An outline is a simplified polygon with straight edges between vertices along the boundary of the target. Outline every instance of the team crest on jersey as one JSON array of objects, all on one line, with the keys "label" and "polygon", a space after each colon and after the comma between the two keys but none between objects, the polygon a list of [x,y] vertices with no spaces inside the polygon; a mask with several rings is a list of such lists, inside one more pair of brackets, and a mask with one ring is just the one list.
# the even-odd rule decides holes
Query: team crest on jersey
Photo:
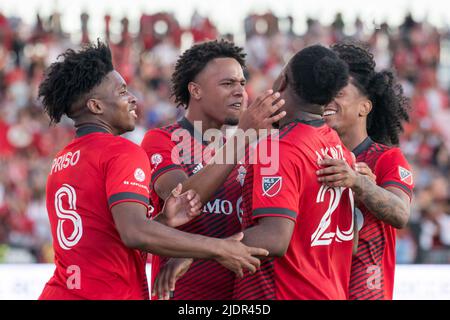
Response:
[{"label": "team crest on jersey", "polygon": [[157,154],[153,154],[151,158],[151,164],[154,165],[155,168],[161,163],[163,159],[161,154],[155,153]]},{"label": "team crest on jersey", "polygon": [[244,166],[240,166],[238,170],[238,174],[236,180],[241,184],[239,185],[243,186],[245,179],[245,178],[247,171]]},{"label": "team crest on jersey", "polygon": [[413,177],[411,172],[408,170],[400,166],[399,167],[399,174],[401,181],[402,181],[410,185],[412,185],[413,181]]},{"label": "team crest on jersey", "polygon": [[137,168],[134,173],[134,175],[135,179],[139,182],[143,182],[145,179],[145,175],[144,171],[140,168]]},{"label": "team crest on jersey", "polygon": [[282,177],[278,176],[272,176],[270,177],[262,177],[262,184],[263,196],[273,197],[274,196],[278,194],[281,189],[282,183]]}]

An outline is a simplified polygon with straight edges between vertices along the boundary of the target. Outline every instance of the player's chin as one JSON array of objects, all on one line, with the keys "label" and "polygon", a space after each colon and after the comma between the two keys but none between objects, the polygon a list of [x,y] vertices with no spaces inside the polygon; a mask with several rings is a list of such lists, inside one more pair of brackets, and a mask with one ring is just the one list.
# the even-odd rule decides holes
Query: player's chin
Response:
[{"label": "player's chin", "polygon": [[234,126],[238,125],[239,121],[239,117],[238,116],[234,116],[228,115],[229,116],[225,117],[224,122],[223,120],[224,125]]},{"label": "player's chin", "polygon": [[324,116],[323,118],[326,124],[331,128],[336,129],[337,125],[337,120],[335,115],[331,115],[329,116]]}]

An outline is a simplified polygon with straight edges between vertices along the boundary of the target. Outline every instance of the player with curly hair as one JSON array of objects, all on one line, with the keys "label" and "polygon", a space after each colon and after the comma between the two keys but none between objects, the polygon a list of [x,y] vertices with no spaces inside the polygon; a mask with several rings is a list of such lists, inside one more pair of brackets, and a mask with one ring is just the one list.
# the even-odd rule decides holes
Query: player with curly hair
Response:
[{"label": "player with curly hair", "polygon": [[242,234],[238,234],[227,239],[217,239],[181,232],[168,226],[175,227],[188,221],[198,214],[201,207],[199,196],[192,190],[183,193],[180,184],[172,190],[160,215],[153,220],[148,219],[150,171],[148,158],[141,148],[130,141],[118,136],[135,128],[137,100],[129,91],[122,77],[113,67],[110,48],[99,41],[96,45],[89,45],[79,51],[69,50],[62,54],[62,60],[53,63],[48,69],[39,90],[45,110],[53,123],[58,123],[65,114],[74,121],[77,137],[55,156],[47,181],[46,194],[46,204],[52,232],[56,268],[53,276],[44,287],[40,299],[148,299],[149,295],[145,273],[146,251],[165,256],[214,259],[239,275],[244,267],[253,272],[259,265],[259,261],[254,255],[266,254],[265,250],[244,246],[240,241]]},{"label": "player with curly hair", "polygon": [[398,146],[400,134],[403,130],[403,122],[409,120],[409,102],[404,96],[401,86],[396,80],[392,71],[384,70],[379,72],[375,70],[375,62],[372,54],[361,45],[353,42],[343,42],[332,45],[332,50],[349,65],[350,79],[349,83],[325,109],[324,116],[326,123],[337,132],[344,143],[356,156],[356,170],[363,174],[358,174],[344,162],[326,159],[321,163],[325,168],[318,171],[319,180],[329,186],[336,187],[349,187],[354,191],[357,202],[356,214],[358,223],[357,228],[358,240],[353,259],[349,293],[351,299],[392,299],[393,294],[395,263],[395,244],[396,228],[402,228],[407,224],[410,214],[410,204],[413,186],[413,180],[410,167]]},{"label": "player with curly hair", "polygon": [[[141,144],[150,159],[152,169],[151,186],[150,191],[152,204],[158,212],[170,192],[178,183],[182,183],[184,189],[193,189],[198,193],[204,206],[202,214],[178,229],[183,231],[221,238],[231,236],[242,229],[239,216],[242,190],[242,179],[244,166],[236,163],[244,154],[248,143],[239,145],[231,163],[224,161],[215,161],[227,152],[229,143],[235,143],[234,136],[229,139],[211,161],[203,156],[209,146],[203,134],[210,129],[219,129],[224,125],[237,125],[241,130],[268,128],[283,117],[285,113],[273,115],[285,102],[278,99],[279,94],[267,91],[247,108],[246,101],[244,69],[245,65],[245,55],[240,47],[231,42],[214,40],[194,45],[179,57],[172,78],[172,93],[177,104],[183,106],[187,109],[185,117],[170,125],[148,131]],[[168,259],[153,255],[152,265],[153,286],[155,297],[167,297],[168,288],[161,276],[157,278],[158,274],[183,265],[189,271],[177,282],[176,289],[171,284],[172,299],[195,300],[230,300],[233,292],[234,274],[219,264],[212,261],[176,259]],[[193,126],[201,122],[201,128]]]},{"label": "player with curly hair", "polygon": [[262,259],[260,270],[253,274],[246,273],[243,279],[236,279],[234,299],[275,299],[279,300],[328,299],[347,299],[352,255],[353,223],[353,198],[349,188],[330,188],[317,181],[316,172],[319,168],[318,160],[328,157],[342,159],[352,164],[351,152],[346,149],[335,131],[326,125],[322,116],[325,107],[348,82],[348,67],[330,50],[317,44],[301,50],[293,56],[273,85],[274,90],[278,90],[285,101],[283,109],[288,115],[280,121],[279,135],[267,138],[279,140],[280,166],[275,173],[263,173],[267,166],[264,159],[251,167],[245,179],[243,209],[244,241],[248,244],[257,244],[269,251],[269,258]]}]

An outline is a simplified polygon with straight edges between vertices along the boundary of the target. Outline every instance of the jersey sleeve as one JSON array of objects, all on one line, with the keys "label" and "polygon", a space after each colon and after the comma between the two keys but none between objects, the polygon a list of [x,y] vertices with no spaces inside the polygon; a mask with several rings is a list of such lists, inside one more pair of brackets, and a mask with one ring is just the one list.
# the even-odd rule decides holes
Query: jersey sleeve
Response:
[{"label": "jersey sleeve", "polygon": [[145,136],[141,144],[141,146],[146,153],[150,161],[151,173],[151,184],[154,185],[155,181],[163,174],[172,170],[178,169],[183,170],[178,152],[174,141],[171,140],[170,133],[158,129],[150,130]]},{"label": "jersey sleeve", "polygon": [[108,147],[101,161],[105,177],[106,189],[106,193],[110,210],[115,205],[124,202],[137,202],[142,204],[147,207],[149,203],[149,192],[150,168],[148,159],[144,151],[137,145],[124,139],[123,143],[117,143]]},{"label": "jersey sleeve", "polygon": [[[253,186],[252,209],[252,220],[264,217],[281,217],[290,219],[295,222],[298,215],[300,192],[300,171],[294,156],[294,150],[290,144],[279,140],[279,158],[277,162],[275,158],[270,161],[260,161],[260,158],[253,166]],[[277,167],[277,170],[272,170]]]},{"label": "jersey sleeve", "polygon": [[411,199],[414,185],[413,176],[410,166],[399,148],[393,148],[382,155],[377,162],[375,168],[375,174],[377,177],[377,184],[383,188],[390,187],[395,187],[406,193]]}]

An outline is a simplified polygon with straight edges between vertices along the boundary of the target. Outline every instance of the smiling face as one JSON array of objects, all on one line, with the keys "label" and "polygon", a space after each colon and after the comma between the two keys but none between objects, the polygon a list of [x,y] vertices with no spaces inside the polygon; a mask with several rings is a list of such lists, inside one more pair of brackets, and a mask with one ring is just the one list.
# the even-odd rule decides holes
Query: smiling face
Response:
[{"label": "smiling face", "polygon": [[230,125],[237,125],[239,120],[242,105],[244,101],[245,93],[244,87],[246,83],[243,73],[243,70],[239,62],[232,58],[217,58],[210,61],[205,67],[190,84],[191,99],[195,100],[199,106],[203,115],[210,120],[215,122],[221,125],[225,124]]},{"label": "smiling face", "polygon": [[349,83],[341,90],[330,104],[325,107],[323,116],[328,126],[337,131],[340,135],[344,134],[354,127],[365,123],[367,115],[370,112],[371,104],[367,97],[361,93],[361,92],[353,83],[354,79],[351,77]]},{"label": "smiling face", "polygon": [[104,106],[104,110],[102,118],[112,129],[114,134],[122,134],[126,132],[134,130],[137,117],[136,110],[137,109],[136,102],[136,97],[128,91],[126,83],[120,74],[114,70],[107,75],[97,89],[98,99]]}]

